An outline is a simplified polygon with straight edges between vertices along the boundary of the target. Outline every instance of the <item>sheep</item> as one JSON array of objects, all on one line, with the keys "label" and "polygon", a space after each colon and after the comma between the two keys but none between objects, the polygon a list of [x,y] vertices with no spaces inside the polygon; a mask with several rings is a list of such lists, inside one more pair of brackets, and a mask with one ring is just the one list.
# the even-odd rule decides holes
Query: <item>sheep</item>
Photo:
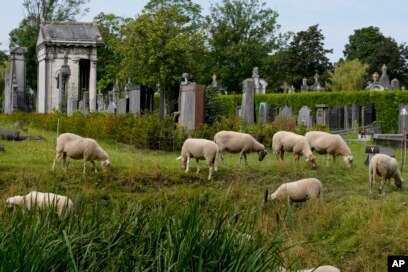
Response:
[{"label": "sheep", "polygon": [[268,189],[265,191],[265,195],[264,200],[265,204],[268,200],[273,200],[278,199],[283,200],[288,198],[293,202],[301,202],[305,201],[310,198],[315,198],[320,197],[320,199],[323,199],[323,187],[320,181],[316,178],[306,178],[299,180],[295,181],[281,184],[275,191],[275,192],[269,195]]},{"label": "sheep", "polygon": [[217,163],[217,159],[219,151],[217,144],[210,140],[204,139],[190,138],[185,140],[183,144],[181,152],[181,156],[176,159],[181,160],[185,169],[186,174],[189,170],[189,164],[191,158],[195,158],[197,165],[197,172],[198,174],[200,169],[199,166],[199,160],[206,160],[209,167],[209,171],[208,180],[212,178],[213,171],[218,172]]},{"label": "sheep", "polygon": [[333,162],[335,162],[336,156],[341,155],[343,156],[344,161],[348,167],[352,167],[353,157],[350,149],[344,140],[341,136],[325,132],[319,131],[311,131],[304,134],[312,150],[320,154],[327,154],[327,165],[330,159],[330,154],[333,158]]},{"label": "sheep", "polygon": [[33,207],[34,208],[38,208],[39,210],[43,210],[47,209],[56,210],[60,219],[63,216],[68,216],[72,214],[73,208],[73,203],[71,199],[66,196],[64,196],[52,193],[47,193],[32,191],[24,196],[19,195],[7,198],[6,203],[7,208],[12,208],[15,206],[22,206],[29,210]]},{"label": "sheep", "polygon": [[[295,271],[302,272],[336,272],[340,272],[340,269],[334,266],[330,265],[324,265],[308,269],[297,270]],[[286,272],[287,270],[285,268],[281,267],[280,270],[280,272]]]},{"label": "sheep", "polygon": [[272,148],[274,153],[279,161],[283,161],[284,157],[284,152],[286,151],[293,152],[295,160],[295,165],[298,165],[298,162],[301,155],[303,155],[306,157],[306,161],[310,163],[314,169],[316,166],[316,159],[312,152],[310,147],[305,137],[292,132],[284,131],[278,131],[273,135],[272,142]]},{"label": "sheep", "polygon": [[375,182],[376,176],[378,174],[381,178],[381,186],[380,188],[383,195],[385,194],[385,184],[389,179],[393,178],[397,187],[402,188],[403,179],[399,170],[398,169],[398,164],[396,159],[391,157],[387,155],[378,153],[373,156],[370,161],[369,166],[369,172],[370,192],[371,195],[372,191],[372,187]]},{"label": "sheep", "polygon": [[245,133],[230,131],[221,131],[216,133],[214,137],[214,141],[218,146],[221,154],[221,158],[224,163],[224,151],[227,151],[231,153],[240,153],[240,159],[238,164],[241,164],[242,158],[244,157],[246,166],[247,164],[247,154],[254,152],[258,152],[258,157],[259,161],[263,160],[267,153],[265,146],[257,141],[254,137],[249,134]]},{"label": "sheep", "polygon": [[56,147],[56,155],[53,163],[52,170],[53,172],[55,169],[55,165],[57,160],[62,156],[62,161],[64,169],[66,170],[66,156],[76,160],[84,159],[83,168],[83,174],[86,174],[86,164],[89,160],[93,165],[95,172],[97,172],[97,169],[94,160],[98,160],[101,161],[102,170],[105,172],[109,169],[110,165],[109,157],[107,153],[94,139],[88,138],[84,138],[80,136],[70,133],[63,133],[58,137]]}]

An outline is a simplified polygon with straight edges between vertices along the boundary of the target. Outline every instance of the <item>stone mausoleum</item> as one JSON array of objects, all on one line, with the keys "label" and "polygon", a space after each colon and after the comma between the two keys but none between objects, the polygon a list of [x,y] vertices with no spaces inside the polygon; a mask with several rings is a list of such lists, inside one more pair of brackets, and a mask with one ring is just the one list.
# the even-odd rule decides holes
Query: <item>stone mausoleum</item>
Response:
[{"label": "stone mausoleum", "polygon": [[97,48],[103,45],[103,41],[95,21],[93,22],[48,22],[42,21],[41,24],[37,42],[38,78],[37,103],[36,108],[39,113],[48,113],[53,110],[64,111],[69,115],[78,110],[85,112],[97,110],[96,76],[97,54]]}]

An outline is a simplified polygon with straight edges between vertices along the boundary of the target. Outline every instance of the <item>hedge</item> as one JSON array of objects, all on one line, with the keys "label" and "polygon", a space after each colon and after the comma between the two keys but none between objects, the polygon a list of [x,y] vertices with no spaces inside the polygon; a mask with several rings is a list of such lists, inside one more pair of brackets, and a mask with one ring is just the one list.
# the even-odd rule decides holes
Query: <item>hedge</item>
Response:
[{"label": "hedge", "polygon": [[[259,94],[255,95],[256,112],[258,113],[260,103],[265,102],[271,105],[282,107],[286,105],[292,108],[294,112],[298,112],[302,106],[308,106],[314,113],[316,109],[316,104],[325,104],[330,106],[341,105],[349,105],[354,104],[362,106],[373,103],[376,110],[376,124],[382,127],[383,133],[394,133],[398,131],[399,111],[399,105],[408,103],[408,92],[402,91],[341,91],[337,92],[321,92],[305,93],[283,94]],[[227,114],[235,114],[236,107],[242,103],[242,95],[226,95],[216,97],[217,100],[221,101],[224,106],[223,112]]]}]

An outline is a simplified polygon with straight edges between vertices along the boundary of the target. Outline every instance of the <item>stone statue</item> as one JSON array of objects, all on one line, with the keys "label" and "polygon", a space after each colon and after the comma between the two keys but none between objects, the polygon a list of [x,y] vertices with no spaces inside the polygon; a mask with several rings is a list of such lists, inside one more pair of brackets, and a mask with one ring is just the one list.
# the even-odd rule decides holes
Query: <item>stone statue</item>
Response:
[{"label": "stone statue", "polygon": [[254,67],[253,70],[252,74],[252,78],[259,78],[259,74],[258,67]]},{"label": "stone statue", "polygon": [[376,72],[375,71],[372,75],[373,80],[374,82],[372,83],[377,83],[379,79],[379,74]]},{"label": "stone statue", "polygon": [[216,77],[217,79],[216,74],[213,74],[212,78],[213,80],[211,85],[213,86],[211,87],[217,87],[217,82]]}]

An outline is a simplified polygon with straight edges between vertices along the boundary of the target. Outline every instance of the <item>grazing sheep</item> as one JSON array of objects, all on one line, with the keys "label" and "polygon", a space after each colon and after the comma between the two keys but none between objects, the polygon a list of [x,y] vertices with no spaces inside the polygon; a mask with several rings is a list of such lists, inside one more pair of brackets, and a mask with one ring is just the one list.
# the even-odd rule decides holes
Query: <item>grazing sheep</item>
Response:
[{"label": "grazing sheep", "polygon": [[[313,268],[307,269],[297,270],[295,271],[302,272],[336,272],[340,272],[340,269],[334,266],[328,265],[322,265],[324,266],[320,266]],[[281,267],[280,270],[280,272],[284,272],[288,271],[286,269]]]},{"label": "grazing sheep", "polygon": [[298,165],[298,162],[301,155],[306,156],[306,161],[310,163],[314,169],[316,166],[316,159],[312,152],[310,147],[305,137],[292,132],[284,131],[278,131],[273,135],[272,142],[272,148],[274,153],[279,161],[283,161],[284,157],[284,152],[286,151],[293,152],[295,160],[295,165]]},{"label": "grazing sheep", "polygon": [[9,209],[15,206],[15,205],[24,207],[30,211],[32,207],[41,210],[49,209],[56,210],[59,217],[63,216],[67,216],[71,214],[73,210],[73,203],[71,199],[65,196],[60,195],[52,193],[45,193],[33,191],[24,196],[19,195],[8,198],[7,197],[6,204]]},{"label": "grazing sheep", "polygon": [[52,170],[54,171],[56,162],[62,155],[64,169],[66,170],[66,156],[76,160],[84,159],[83,172],[86,175],[86,164],[88,160],[93,164],[95,172],[97,172],[96,166],[93,160],[97,160],[101,161],[101,165],[104,172],[108,170],[110,166],[109,157],[107,153],[94,139],[88,138],[84,138],[80,136],[70,133],[63,133],[58,137],[56,147],[56,156],[53,163]]},{"label": "grazing sheep", "polygon": [[244,157],[246,166],[247,164],[247,154],[254,152],[258,152],[258,157],[259,161],[263,160],[267,153],[265,146],[257,141],[254,137],[249,134],[245,133],[230,131],[219,131],[214,137],[214,141],[218,146],[221,154],[221,158],[224,163],[224,151],[227,151],[231,153],[240,153],[240,158],[239,163],[240,165],[243,157]]},{"label": "grazing sheep", "polygon": [[217,158],[219,151],[217,144],[210,140],[204,139],[189,138],[184,141],[181,152],[181,156],[176,159],[181,160],[185,169],[186,174],[189,170],[189,164],[191,158],[195,158],[197,165],[197,172],[198,174],[200,169],[199,166],[199,160],[206,160],[209,167],[209,171],[208,180],[210,180],[214,171],[217,171]]},{"label": "grazing sheep", "polygon": [[308,178],[282,184],[277,188],[275,192],[269,195],[268,190],[265,191],[265,196],[264,201],[279,199],[282,200],[286,199],[289,197],[291,201],[296,202],[301,202],[305,201],[310,198],[316,198],[318,197],[323,198],[323,188],[321,183],[318,179],[314,178]]},{"label": "grazing sheep", "polygon": [[325,132],[319,131],[311,131],[304,134],[312,150],[320,154],[327,154],[327,163],[329,163],[330,155],[332,155],[334,163],[336,156],[342,155],[345,162],[348,167],[351,167],[353,161],[353,157],[350,149],[344,140],[341,136]]},{"label": "grazing sheep", "polygon": [[398,164],[396,159],[384,154],[375,154],[371,159],[369,165],[369,172],[370,192],[371,195],[372,191],[372,187],[375,182],[376,176],[378,174],[381,178],[381,193],[385,195],[385,184],[389,179],[393,178],[397,187],[402,188],[403,179],[399,170],[398,169]]}]

